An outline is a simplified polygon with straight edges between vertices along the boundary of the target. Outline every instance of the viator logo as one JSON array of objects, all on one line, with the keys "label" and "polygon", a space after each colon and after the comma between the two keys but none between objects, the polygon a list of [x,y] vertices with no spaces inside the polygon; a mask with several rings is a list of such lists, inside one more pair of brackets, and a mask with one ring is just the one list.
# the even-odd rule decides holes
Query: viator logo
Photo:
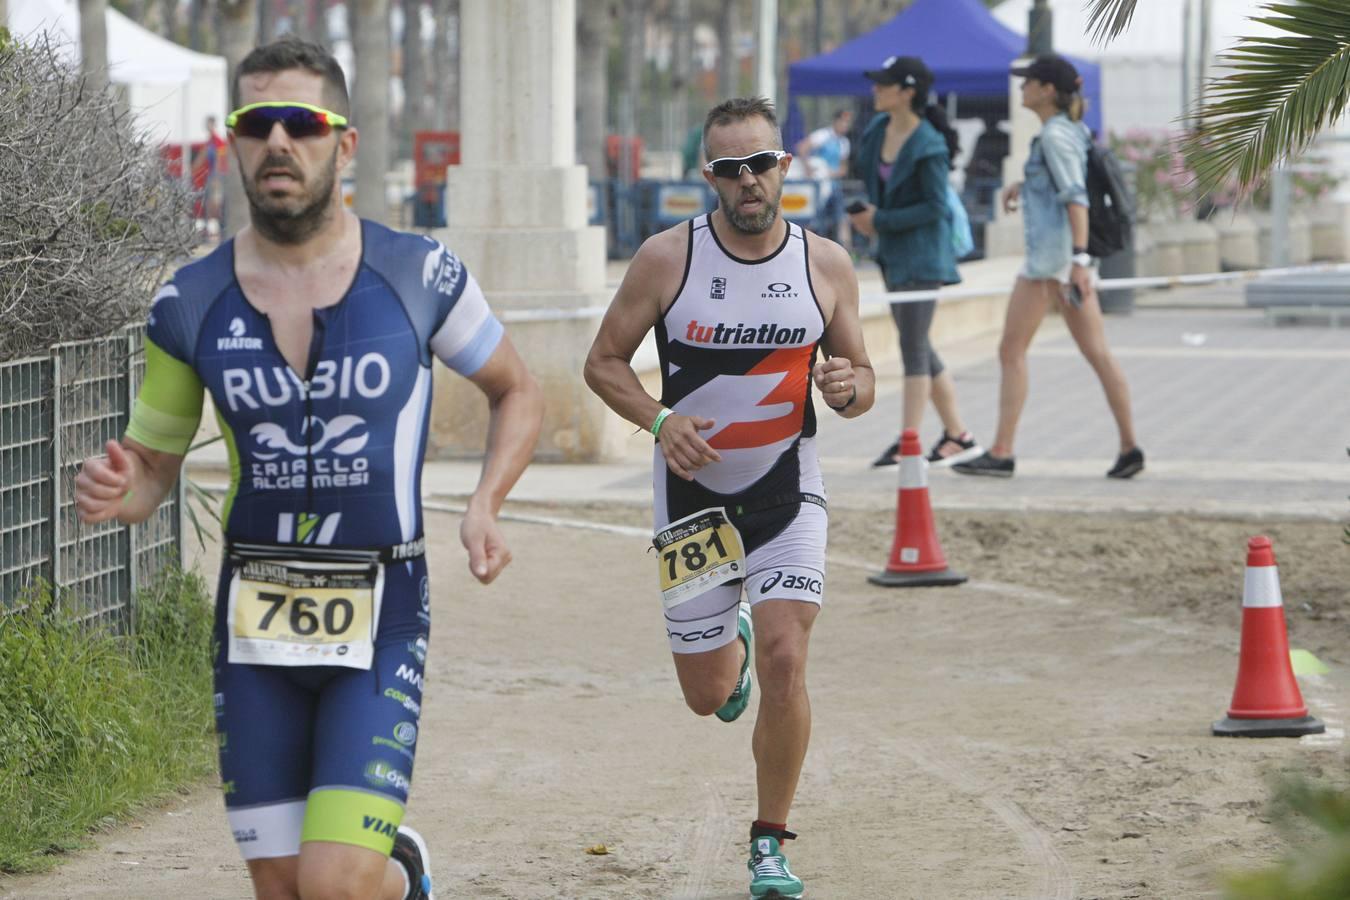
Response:
[{"label": "viator logo", "polygon": [[246,326],[241,317],[234,317],[227,328],[231,337],[218,338],[217,347],[218,351],[233,350],[262,350],[262,341],[259,337],[246,337]]}]

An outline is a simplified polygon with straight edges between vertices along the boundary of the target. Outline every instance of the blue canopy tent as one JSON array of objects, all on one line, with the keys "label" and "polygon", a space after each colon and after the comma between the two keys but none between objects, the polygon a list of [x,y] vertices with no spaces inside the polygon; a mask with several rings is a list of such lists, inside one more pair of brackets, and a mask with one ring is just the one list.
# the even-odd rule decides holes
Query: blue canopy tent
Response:
[{"label": "blue canopy tent", "polygon": [[[917,0],[909,8],[881,26],[842,45],[828,53],[789,65],[789,94],[793,99],[803,95],[870,95],[872,83],[862,74],[864,69],[879,68],[889,55],[920,56],[935,74],[934,93],[976,97],[1005,96],[1008,90],[1008,74],[1011,62],[1025,54],[1025,38],[1002,25],[979,0]],[[1095,132],[1101,131],[1100,68],[1093,63],[1069,56],[1083,79],[1083,92],[1089,102],[1085,122]]]}]

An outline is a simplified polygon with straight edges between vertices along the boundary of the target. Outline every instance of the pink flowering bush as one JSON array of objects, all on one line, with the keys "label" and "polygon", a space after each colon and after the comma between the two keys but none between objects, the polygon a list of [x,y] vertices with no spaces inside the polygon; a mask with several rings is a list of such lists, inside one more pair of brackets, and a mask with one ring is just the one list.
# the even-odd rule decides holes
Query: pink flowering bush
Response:
[{"label": "pink flowering bush", "polygon": [[[1195,215],[1198,200],[1191,194],[1195,175],[1182,149],[1185,134],[1134,129],[1122,134],[1111,134],[1108,144],[1120,160],[1135,168],[1136,204],[1139,221],[1162,221]],[[1294,166],[1292,176],[1293,200],[1294,206],[1312,206],[1338,186],[1340,178],[1326,170],[1326,160],[1316,157],[1306,157]],[[1247,200],[1256,209],[1270,209],[1270,189],[1268,180],[1244,197],[1233,182],[1226,184],[1203,199],[1200,204],[1206,209],[1235,207]]]},{"label": "pink flowering bush", "polygon": [[1112,133],[1108,144],[1119,159],[1135,169],[1136,204],[1137,214],[1141,221],[1161,221],[1192,215],[1195,204],[1188,191],[1195,176],[1181,150],[1182,134],[1133,129],[1121,135]]}]

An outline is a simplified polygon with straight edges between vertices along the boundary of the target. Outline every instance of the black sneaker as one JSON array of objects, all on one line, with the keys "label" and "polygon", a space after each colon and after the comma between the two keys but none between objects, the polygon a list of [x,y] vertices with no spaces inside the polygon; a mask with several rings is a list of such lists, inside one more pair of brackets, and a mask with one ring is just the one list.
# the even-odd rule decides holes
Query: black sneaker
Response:
[{"label": "black sneaker", "polygon": [[899,444],[898,440],[884,450],[871,465],[871,467],[881,467],[894,465],[898,464]]},{"label": "black sneaker", "polygon": [[1112,468],[1106,473],[1108,478],[1129,479],[1144,469],[1144,455],[1142,449],[1136,446],[1126,452],[1120,454]]},{"label": "black sneaker", "polygon": [[[926,458],[932,468],[941,468],[950,466],[976,458],[983,453],[983,449],[978,444],[969,432],[963,432],[960,436],[954,437],[944,432],[936,442]],[[941,454],[942,448],[948,444],[956,446],[957,450],[946,455]]]},{"label": "black sneaker", "polygon": [[989,452],[985,452],[974,459],[955,464],[950,468],[962,474],[1007,478],[1013,477],[1016,460],[1012,457],[996,457]]},{"label": "black sneaker", "polygon": [[429,853],[425,842],[418,832],[405,825],[401,825],[397,831],[391,858],[400,863],[406,870],[411,888],[406,900],[434,900],[429,862]]}]

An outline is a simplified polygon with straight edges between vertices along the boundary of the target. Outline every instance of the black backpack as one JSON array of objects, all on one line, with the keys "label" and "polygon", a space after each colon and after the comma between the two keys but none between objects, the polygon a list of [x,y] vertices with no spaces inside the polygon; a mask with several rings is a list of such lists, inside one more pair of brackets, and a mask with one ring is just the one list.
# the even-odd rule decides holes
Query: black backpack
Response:
[{"label": "black backpack", "polygon": [[[1110,256],[1126,247],[1129,242],[1134,220],[1134,206],[1128,183],[1117,158],[1111,150],[1089,139],[1084,133],[1084,138],[1088,143],[1085,183],[1089,201],[1089,236],[1087,250],[1092,257],[1100,259]],[[1059,189],[1050,172],[1052,185]]]},{"label": "black backpack", "polygon": [[1105,258],[1125,248],[1129,242],[1134,220],[1134,206],[1127,180],[1115,155],[1109,148],[1091,141],[1089,145],[1086,172],[1086,188],[1089,199],[1089,230],[1088,253],[1095,258]]}]

